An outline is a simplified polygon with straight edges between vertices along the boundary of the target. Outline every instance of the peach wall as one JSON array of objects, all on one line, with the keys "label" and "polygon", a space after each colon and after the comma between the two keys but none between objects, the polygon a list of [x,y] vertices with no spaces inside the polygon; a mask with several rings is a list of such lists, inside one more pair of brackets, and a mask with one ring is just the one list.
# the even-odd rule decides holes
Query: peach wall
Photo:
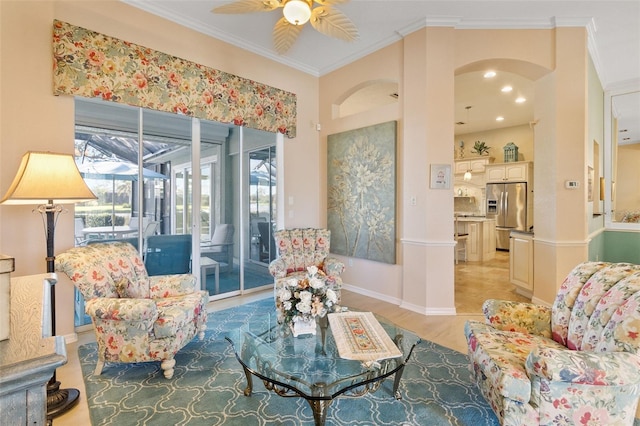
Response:
[{"label": "peach wall", "polygon": [[[588,55],[586,41],[586,30],[582,28],[560,28],[556,31],[555,70],[550,79],[542,79],[539,85],[540,91],[548,95],[546,110],[536,109],[540,116],[535,135],[535,147],[536,167],[540,162],[544,167],[534,169],[534,179],[536,183],[536,197],[542,193],[541,199],[533,198],[536,221],[534,248],[535,261],[534,274],[534,298],[550,303],[566,274],[578,263],[588,259],[587,187],[587,151],[588,121]],[[572,190],[564,188],[567,180],[580,181],[580,188]],[[537,213],[543,213],[547,220],[541,220]]]},{"label": "peach wall", "polygon": [[[398,102],[380,107],[364,112],[334,119],[332,117],[333,106],[341,100],[346,92],[365,81],[380,80],[391,80],[401,82],[403,51],[401,43],[396,43],[369,55],[351,66],[341,68],[320,78],[320,85],[322,89],[319,96],[321,129],[320,134],[321,182],[327,182],[327,136],[345,131],[394,120],[398,121],[398,137],[396,149],[396,162],[398,174],[403,168],[402,149],[403,134],[401,117],[402,104]],[[342,259],[347,266],[342,276],[347,288],[358,287],[357,291],[372,297],[386,299],[399,304],[402,296],[399,284],[402,277],[402,250],[400,242],[402,222],[400,203],[396,208],[397,227],[396,248],[397,266],[389,265],[364,259],[335,256]],[[320,192],[321,213],[326,225],[327,189],[325,184]],[[402,179],[397,179],[397,192],[401,193]],[[386,66],[379,66],[382,62]]]},{"label": "peach wall", "polygon": [[[285,226],[320,226],[319,189],[320,164],[314,160],[319,154],[317,132],[306,123],[318,121],[318,79],[314,77],[190,30],[117,1],[28,1],[1,1],[0,6],[0,38],[2,42],[0,77],[2,83],[0,95],[0,158],[2,162],[0,173],[0,192],[4,194],[14,176],[21,157],[28,150],[45,150],[72,153],[74,136],[74,103],[71,97],[52,95],[51,56],[52,21],[57,19],[138,44],[292,92],[297,94],[298,120],[297,138],[285,141],[283,158],[287,165],[287,179],[283,187],[285,197],[291,196],[295,200],[293,218],[284,218]],[[40,273],[45,270],[45,241],[40,216],[31,214],[31,207],[0,206],[0,253],[16,257],[16,276]],[[58,334],[73,334],[73,287],[61,276],[57,291]],[[56,231],[56,253],[73,246],[73,206],[69,206],[70,212],[60,217]]]},{"label": "peach wall", "polygon": [[[398,236],[402,253],[397,265],[374,265],[353,258],[345,279],[356,291],[382,293],[392,298],[402,295],[401,306],[427,313],[447,312],[452,307],[453,269],[452,223],[453,207],[451,191],[429,190],[428,170],[431,164],[452,163],[454,150],[453,87],[455,74],[491,67],[517,73],[533,80],[535,85],[535,117],[539,122],[529,134],[522,152],[524,159],[534,159],[536,190],[534,215],[541,239],[536,248],[535,270],[538,275],[536,297],[543,301],[552,299],[561,276],[571,266],[586,258],[586,191],[568,194],[560,190],[558,180],[571,176],[583,181],[586,173],[585,154],[587,121],[586,108],[586,32],[583,27],[558,30],[456,30],[444,28],[428,28],[408,35],[401,41],[386,49],[387,56],[380,58],[381,51],[320,78],[320,110],[326,134],[396,118],[396,109],[386,108],[387,115],[379,116],[380,109],[373,111],[378,121],[363,112],[350,122],[329,120],[331,101],[362,83],[379,78],[398,78],[400,86],[401,119],[399,153],[402,163],[398,171]],[[501,161],[503,143],[493,154]],[[397,55],[402,55],[403,69],[397,69]],[[398,266],[402,270],[398,281],[390,280],[397,274]],[[408,200],[416,195],[416,206],[410,206]],[[516,133],[527,134],[526,129],[513,129]],[[386,66],[373,66],[376,62]]]}]

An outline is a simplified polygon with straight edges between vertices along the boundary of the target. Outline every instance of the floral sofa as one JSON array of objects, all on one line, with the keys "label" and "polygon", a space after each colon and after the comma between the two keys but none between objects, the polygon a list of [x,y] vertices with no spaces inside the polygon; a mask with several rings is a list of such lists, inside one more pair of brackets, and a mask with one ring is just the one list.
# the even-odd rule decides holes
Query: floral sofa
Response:
[{"label": "floral sofa", "polygon": [[330,240],[331,232],[327,229],[303,228],[295,228],[275,231],[274,236],[278,257],[270,263],[269,270],[275,281],[275,291],[285,286],[288,280],[293,278],[302,279],[306,276],[308,267],[315,266],[326,275],[328,283],[338,296],[338,304],[340,299],[340,290],[342,283],[340,275],[344,270],[344,264],[337,259],[330,256]]},{"label": "floral sofa", "polygon": [[640,389],[640,266],[623,263],[587,262],[575,267],[563,281],[552,308],[523,303],[487,299],[483,306],[485,322],[469,321],[464,325],[473,378],[485,398],[491,405],[502,425],[599,424],[633,425]]},{"label": "floral sofa", "polygon": [[196,290],[194,276],[190,274],[155,276],[149,277],[139,253],[131,244],[124,242],[111,242],[94,244],[72,248],[56,257],[56,270],[66,274],[82,294],[85,300],[85,311],[92,318],[98,345],[98,362],[94,373],[99,376],[106,362],[126,363],[160,361],[164,376],[169,380],[174,374],[175,354],[197,335],[202,340],[206,326],[208,294],[204,291]]}]

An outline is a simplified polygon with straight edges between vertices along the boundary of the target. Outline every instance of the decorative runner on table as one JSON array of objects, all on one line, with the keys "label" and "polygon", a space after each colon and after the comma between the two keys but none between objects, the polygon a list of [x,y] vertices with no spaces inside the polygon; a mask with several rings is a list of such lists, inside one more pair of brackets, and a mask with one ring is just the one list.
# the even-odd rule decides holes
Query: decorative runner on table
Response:
[{"label": "decorative runner on table", "polygon": [[328,314],[329,321],[334,338],[341,358],[362,361],[374,361],[403,356],[401,352],[371,312],[343,312]]}]

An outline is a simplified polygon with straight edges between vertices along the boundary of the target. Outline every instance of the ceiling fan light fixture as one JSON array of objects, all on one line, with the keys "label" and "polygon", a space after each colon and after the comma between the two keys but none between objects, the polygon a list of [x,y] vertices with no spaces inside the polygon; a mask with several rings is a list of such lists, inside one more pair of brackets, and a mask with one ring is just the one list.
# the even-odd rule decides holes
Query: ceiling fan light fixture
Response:
[{"label": "ceiling fan light fixture", "polygon": [[288,0],[284,6],[283,10],[283,14],[286,20],[293,25],[303,25],[310,19],[311,13],[311,8],[309,2],[304,0]]}]

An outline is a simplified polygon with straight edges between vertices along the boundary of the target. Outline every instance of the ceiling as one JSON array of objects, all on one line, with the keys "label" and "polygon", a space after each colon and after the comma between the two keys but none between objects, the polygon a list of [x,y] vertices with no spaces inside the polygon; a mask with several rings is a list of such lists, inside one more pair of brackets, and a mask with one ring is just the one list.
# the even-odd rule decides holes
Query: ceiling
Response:
[{"label": "ceiling", "polygon": [[[354,42],[347,42],[325,36],[306,24],[297,40],[286,54],[280,55],[273,49],[271,36],[273,27],[282,14],[280,9],[269,12],[234,15],[211,13],[213,8],[230,2],[227,0],[121,0],[126,3],[270,59],[315,76],[322,76],[381,48],[402,39],[406,35],[425,26],[451,26],[457,29],[545,29],[567,26],[584,26],[588,28],[590,52],[604,89],[610,89],[640,79],[640,0],[613,1],[586,1],[500,0],[444,1],[420,0],[407,1],[355,0],[335,6],[350,18],[359,29],[360,39]],[[502,73],[490,81],[484,80],[480,72],[464,74],[456,77],[456,103],[455,122],[466,122],[456,126],[456,134],[522,124],[533,121],[532,83],[525,78],[514,74]],[[514,107],[513,100],[518,91],[524,93],[528,101]],[[506,83],[513,85],[514,91],[506,95],[498,90]],[[499,115],[505,116],[505,121],[498,123],[494,119]]]}]

